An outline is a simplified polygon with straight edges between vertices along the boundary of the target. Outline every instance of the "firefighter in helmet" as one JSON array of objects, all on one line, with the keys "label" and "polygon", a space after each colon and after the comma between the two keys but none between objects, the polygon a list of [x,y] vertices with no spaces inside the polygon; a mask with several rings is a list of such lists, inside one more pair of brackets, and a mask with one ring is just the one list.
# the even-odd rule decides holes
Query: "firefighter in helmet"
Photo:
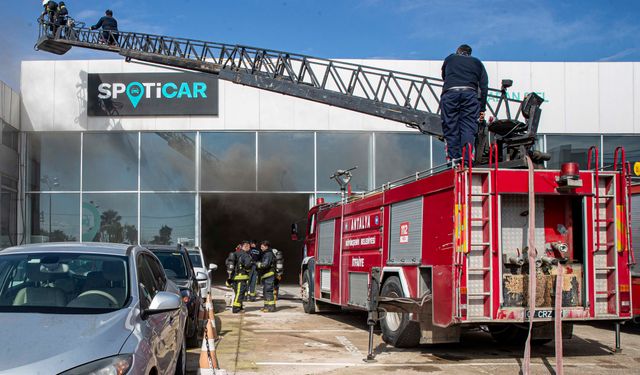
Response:
[{"label": "firefighter in helmet", "polygon": [[282,251],[278,250],[279,249],[272,248],[272,252],[274,253],[276,265],[276,276],[274,280],[274,299],[277,301],[279,293],[279,289],[280,283],[282,279],[284,271],[284,257]]},{"label": "firefighter in helmet", "polygon": [[257,248],[257,241],[251,239],[250,244],[250,248],[249,253],[252,258],[252,267],[250,275],[249,285],[248,300],[252,302],[256,301],[256,287],[258,276],[258,272],[256,268],[256,265],[261,259],[262,254],[260,249]]},{"label": "firefighter in helmet", "polygon": [[234,298],[232,306],[232,313],[239,313],[243,308],[243,304],[248,288],[249,275],[252,265],[252,260],[249,254],[250,246],[249,240],[241,242],[242,250],[238,252],[234,252],[230,253],[225,263],[226,265],[228,277],[227,281],[227,285],[232,286],[234,290]]},{"label": "firefighter in helmet", "polygon": [[260,280],[263,286],[264,306],[262,312],[276,312],[276,304],[274,290],[274,283],[276,276],[276,260],[269,241],[261,241],[260,247],[262,252],[262,256],[260,261],[256,263],[256,267],[260,275]]},{"label": "firefighter in helmet", "polygon": [[46,21],[49,25],[49,29],[53,34],[55,29],[54,27],[56,19],[56,13],[58,9],[58,3],[54,1],[48,0],[42,0],[43,11],[39,19],[40,22],[45,23],[45,16],[48,16]]}]

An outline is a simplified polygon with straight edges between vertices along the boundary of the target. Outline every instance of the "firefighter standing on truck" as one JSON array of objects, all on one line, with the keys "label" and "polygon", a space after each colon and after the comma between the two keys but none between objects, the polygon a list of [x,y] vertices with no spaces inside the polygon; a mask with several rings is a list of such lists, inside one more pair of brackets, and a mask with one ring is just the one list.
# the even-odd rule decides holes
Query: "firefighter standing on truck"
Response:
[{"label": "firefighter standing on truck", "polygon": [[276,312],[276,304],[274,290],[274,284],[276,276],[276,259],[271,247],[269,241],[262,241],[260,246],[262,253],[262,257],[260,262],[256,263],[256,267],[260,275],[260,280],[263,286],[264,307],[260,310],[263,312]]},{"label": "firefighter standing on truck", "polygon": [[250,249],[249,254],[251,255],[253,263],[252,262],[252,267],[250,275],[249,286],[248,300],[252,302],[256,301],[256,287],[258,276],[258,272],[256,268],[256,265],[261,259],[262,254],[260,249],[257,248],[257,241],[251,239],[250,244]]},{"label": "firefighter standing on truck", "polygon": [[230,253],[225,263],[226,265],[228,276],[227,284],[233,287],[234,291],[234,298],[232,306],[232,313],[238,313],[243,310],[243,303],[248,289],[249,275],[251,271],[252,264],[252,260],[249,254],[250,246],[249,241],[242,241],[242,251]]},{"label": "firefighter standing on truck", "polygon": [[[478,123],[484,120],[488,90],[488,77],[484,66],[480,60],[471,56],[472,50],[470,46],[464,44],[457,48],[456,53],[448,56],[445,60],[442,67],[442,77],[444,81],[440,103],[441,111],[442,126],[447,148],[447,156],[449,160],[453,161],[461,158],[463,150],[469,143],[473,148],[478,129]],[[467,155],[467,158],[472,159],[472,155]]]}]

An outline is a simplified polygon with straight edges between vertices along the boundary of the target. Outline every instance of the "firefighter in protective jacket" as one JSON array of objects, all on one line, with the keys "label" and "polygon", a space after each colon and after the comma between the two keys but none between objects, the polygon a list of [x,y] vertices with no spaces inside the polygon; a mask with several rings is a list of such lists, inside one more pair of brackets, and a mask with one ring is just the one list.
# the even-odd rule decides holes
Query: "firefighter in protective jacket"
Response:
[{"label": "firefighter in protective jacket", "polygon": [[238,252],[234,252],[230,254],[225,263],[227,268],[228,277],[227,284],[233,287],[234,291],[234,298],[232,306],[232,313],[239,313],[243,308],[243,302],[248,289],[249,276],[252,266],[252,259],[248,252],[250,248],[248,241],[243,241],[242,246],[242,251]]},{"label": "firefighter in protective jacket", "polygon": [[276,262],[275,255],[272,250],[269,241],[262,241],[260,246],[262,253],[261,261],[256,263],[256,267],[260,275],[260,280],[263,285],[264,307],[261,311],[264,312],[276,312],[276,304],[274,292],[274,285],[276,274]]}]

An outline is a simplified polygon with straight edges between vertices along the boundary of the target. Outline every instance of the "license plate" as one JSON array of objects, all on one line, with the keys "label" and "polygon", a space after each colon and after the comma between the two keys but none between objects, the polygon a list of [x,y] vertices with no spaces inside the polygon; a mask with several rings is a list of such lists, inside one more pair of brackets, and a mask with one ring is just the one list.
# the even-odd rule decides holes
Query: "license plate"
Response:
[{"label": "license plate", "polygon": [[[553,310],[536,310],[534,314],[534,319],[544,319],[553,318],[555,315]],[[530,315],[530,311],[527,311],[526,316],[528,319]]]}]

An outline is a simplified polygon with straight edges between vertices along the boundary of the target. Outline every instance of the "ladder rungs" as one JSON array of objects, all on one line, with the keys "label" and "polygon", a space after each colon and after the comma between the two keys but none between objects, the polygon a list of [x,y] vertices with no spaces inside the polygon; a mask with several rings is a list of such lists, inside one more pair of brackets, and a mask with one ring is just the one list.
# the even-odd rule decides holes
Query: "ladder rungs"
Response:
[{"label": "ladder rungs", "polygon": [[473,193],[471,194],[468,195],[472,197],[478,197],[489,196],[492,194],[490,193]]},{"label": "ladder rungs", "polygon": [[484,272],[489,271],[492,269],[489,267],[482,267],[478,268],[474,267],[475,268],[468,268],[467,270],[470,272]]},{"label": "ladder rungs", "polygon": [[479,243],[470,243],[470,246],[490,246],[490,243],[488,242],[483,242]]},{"label": "ladder rungs", "polygon": [[614,270],[617,268],[613,266],[609,267],[596,267],[595,269],[596,273],[598,271],[609,271]]},{"label": "ladder rungs", "polygon": [[468,293],[467,296],[470,297],[488,296],[492,295],[491,294],[490,292],[482,292],[478,293]]},{"label": "ladder rungs", "polygon": [[471,218],[471,221],[474,222],[487,222],[491,219],[485,218]]},{"label": "ladder rungs", "polygon": [[615,195],[612,195],[609,194],[605,195],[600,195],[599,194],[598,199],[608,199],[615,198]]},{"label": "ladder rungs", "polygon": [[595,222],[603,222],[612,223],[616,221],[613,219],[594,219]]}]

